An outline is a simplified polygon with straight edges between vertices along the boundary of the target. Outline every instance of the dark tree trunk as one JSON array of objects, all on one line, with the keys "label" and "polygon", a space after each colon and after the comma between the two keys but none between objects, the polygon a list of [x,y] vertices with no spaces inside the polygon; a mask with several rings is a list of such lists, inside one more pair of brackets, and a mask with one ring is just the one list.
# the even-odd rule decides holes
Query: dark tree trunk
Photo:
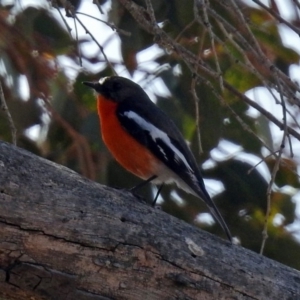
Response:
[{"label": "dark tree trunk", "polygon": [[300,273],[283,265],[211,235],[147,205],[139,201],[128,193],[111,189],[83,178],[73,171],[0,141],[0,299],[124,299],[300,299]]}]

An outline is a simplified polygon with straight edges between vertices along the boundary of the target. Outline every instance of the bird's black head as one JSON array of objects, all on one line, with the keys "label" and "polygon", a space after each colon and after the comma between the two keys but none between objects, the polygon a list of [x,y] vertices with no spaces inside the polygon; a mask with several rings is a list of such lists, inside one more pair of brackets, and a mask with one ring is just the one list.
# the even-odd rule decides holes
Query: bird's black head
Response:
[{"label": "bird's black head", "polygon": [[98,93],[112,101],[117,102],[122,102],[127,99],[132,99],[133,96],[139,98],[139,96],[145,96],[145,92],[139,85],[128,79],[123,77],[115,76],[110,77],[104,77],[99,80],[99,82],[84,82],[82,83],[94,89]]}]

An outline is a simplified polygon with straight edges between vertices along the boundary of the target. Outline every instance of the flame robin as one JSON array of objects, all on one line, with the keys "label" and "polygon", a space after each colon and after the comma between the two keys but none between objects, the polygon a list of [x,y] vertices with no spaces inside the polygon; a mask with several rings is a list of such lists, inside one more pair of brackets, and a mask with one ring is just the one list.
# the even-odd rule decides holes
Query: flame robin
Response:
[{"label": "flame robin", "polygon": [[206,190],[199,168],[193,155],[179,130],[170,118],[151,101],[143,89],[137,84],[128,79],[117,76],[103,77],[97,82],[82,82],[86,85],[94,89],[97,93],[97,107],[100,120],[102,137],[104,142],[116,160],[126,169],[147,182],[151,181],[155,184],[168,183],[175,182],[179,187],[201,199],[206,203],[213,216],[220,225],[226,234],[229,240],[233,241],[230,232],[219,211]]}]

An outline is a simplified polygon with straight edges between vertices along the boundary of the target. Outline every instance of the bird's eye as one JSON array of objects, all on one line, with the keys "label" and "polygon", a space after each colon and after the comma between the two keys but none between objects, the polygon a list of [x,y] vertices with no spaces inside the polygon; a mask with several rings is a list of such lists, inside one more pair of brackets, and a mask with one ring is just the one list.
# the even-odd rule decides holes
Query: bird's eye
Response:
[{"label": "bird's eye", "polygon": [[119,82],[114,82],[113,84],[113,88],[116,92],[116,90],[120,90],[122,88],[122,84]]}]

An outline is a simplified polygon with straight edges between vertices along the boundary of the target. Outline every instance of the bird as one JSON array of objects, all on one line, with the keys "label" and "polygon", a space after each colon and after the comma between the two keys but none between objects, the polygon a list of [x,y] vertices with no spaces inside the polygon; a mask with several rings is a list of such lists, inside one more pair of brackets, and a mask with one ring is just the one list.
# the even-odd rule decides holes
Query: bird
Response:
[{"label": "bird", "polygon": [[153,103],[147,94],[140,85],[124,77],[114,76],[103,77],[98,81],[85,81],[83,84],[95,90],[97,101],[97,108],[100,124],[102,139],[109,150],[118,163],[128,171],[147,182],[151,182],[158,185],[163,184],[176,183],[178,187],[191,194],[199,198],[206,203],[212,215],[222,228],[230,242],[232,242],[232,236],[221,214],[205,188],[203,179],[195,158],[180,131],[171,118]]}]

